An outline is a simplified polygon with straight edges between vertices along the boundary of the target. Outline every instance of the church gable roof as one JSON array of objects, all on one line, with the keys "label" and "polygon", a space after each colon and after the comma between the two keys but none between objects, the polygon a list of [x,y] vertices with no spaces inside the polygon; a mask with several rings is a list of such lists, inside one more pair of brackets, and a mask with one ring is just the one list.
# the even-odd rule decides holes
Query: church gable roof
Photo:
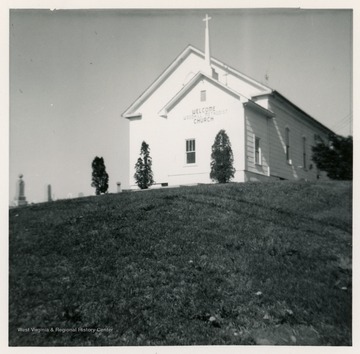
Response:
[{"label": "church gable roof", "polygon": [[[334,134],[334,132],[314,118],[302,109],[286,98],[286,97],[276,90],[272,90],[274,91],[268,96],[272,99],[274,99],[280,102],[281,102],[282,106],[286,106],[295,111],[301,114],[302,118],[307,120],[314,124],[323,130],[328,134]],[[261,98],[262,95],[257,96]]]},{"label": "church gable roof", "polygon": [[[122,117],[129,118],[137,116],[141,113],[137,111],[140,107],[150,96],[154,91],[158,89],[161,84],[180,66],[189,55],[193,54],[200,57],[205,59],[205,54],[201,51],[189,44],[175,59],[162,73],[122,114]],[[264,93],[270,93],[273,91],[267,87],[259,82],[238,71],[218,60],[214,58],[211,58],[211,65],[225,70],[233,75],[239,79],[253,86],[261,92]],[[201,72],[197,72],[194,76],[190,81],[191,82],[196,79]],[[224,86],[219,82],[217,81],[218,84]],[[207,76],[208,79],[214,80]],[[230,91],[232,89],[226,88]],[[188,87],[188,84],[184,85]]]},{"label": "church gable roof", "polygon": [[176,106],[178,102],[180,102],[182,98],[186,96],[186,95],[199,81],[204,80],[208,81],[215,86],[223,90],[229,94],[239,99],[242,95],[209,76],[202,72],[198,72],[182,89],[173,96],[159,112],[159,115],[163,117],[167,117],[167,115],[170,111],[170,110]]},{"label": "church gable roof", "polygon": [[164,82],[171,73],[175,71],[175,70],[185,59],[187,57],[192,53],[198,54],[196,49],[190,45],[188,45],[175,59],[160,75],[133,103],[122,113],[122,116],[126,118],[132,117],[141,104],[146,101],[147,98]]}]

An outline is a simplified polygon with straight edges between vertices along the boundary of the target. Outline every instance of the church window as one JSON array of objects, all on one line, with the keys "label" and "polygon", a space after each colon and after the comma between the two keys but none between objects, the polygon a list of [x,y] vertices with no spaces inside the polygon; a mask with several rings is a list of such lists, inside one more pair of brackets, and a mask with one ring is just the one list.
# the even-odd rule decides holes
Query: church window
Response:
[{"label": "church window", "polygon": [[303,152],[303,167],[305,171],[307,168],[307,162],[306,145],[306,137],[304,137],[302,138]]},{"label": "church window", "polygon": [[200,93],[200,101],[202,102],[206,101],[206,90],[202,90]]},{"label": "church window", "polygon": [[188,164],[192,164],[196,162],[196,158],[195,153],[196,155],[195,148],[195,139],[188,139],[190,140],[186,140],[186,163]]},{"label": "church window", "polygon": [[255,164],[260,165],[262,164],[261,148],[260,143],[260,139],[259,137],[255,137]]},{"label": "church window", "polygon": [[287,128],[285,130],[285,137],[286,153],[286,159],[289,164],[291,164],[290,147],[290,130],[291,129]]}]

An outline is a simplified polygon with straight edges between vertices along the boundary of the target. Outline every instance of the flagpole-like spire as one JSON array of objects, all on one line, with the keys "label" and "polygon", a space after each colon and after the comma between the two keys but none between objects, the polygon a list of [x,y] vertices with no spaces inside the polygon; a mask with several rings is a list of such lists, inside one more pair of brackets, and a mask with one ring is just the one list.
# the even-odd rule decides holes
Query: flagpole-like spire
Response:
[{"label": "flagpole-like spire", "polygon": [[205,33],[205,63],[207,71],[210,71],[211,74],[210,54],[210,44],[209,31],[209,27],[208,23],[211,18],[206,13],[206,17],[202,20],[206,22]]}]

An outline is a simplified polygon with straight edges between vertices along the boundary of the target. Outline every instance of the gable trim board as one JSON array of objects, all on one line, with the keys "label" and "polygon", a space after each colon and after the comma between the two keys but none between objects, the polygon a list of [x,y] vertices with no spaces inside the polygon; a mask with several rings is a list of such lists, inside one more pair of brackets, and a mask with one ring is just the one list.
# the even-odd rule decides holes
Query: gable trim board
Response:
[{"label": "gable trim board", "polygon": [[167,117],[167,115],[171,110],[200,80],[205,80],[210,83],[219,88],[227,92],[234,97],[239,99],[242,95],[212,78],[202,72],[198,72],[177,94],[164,106],[158,114],[163,117]]},{"label": "gable trim board", "polygon": [[268,118],[272,118],[275,117],[275,113],[261,106],[255,102],[251,100],[250,100],[244,103],[244,105],[245,107],[256,111],[262,114],[266,117]]}]

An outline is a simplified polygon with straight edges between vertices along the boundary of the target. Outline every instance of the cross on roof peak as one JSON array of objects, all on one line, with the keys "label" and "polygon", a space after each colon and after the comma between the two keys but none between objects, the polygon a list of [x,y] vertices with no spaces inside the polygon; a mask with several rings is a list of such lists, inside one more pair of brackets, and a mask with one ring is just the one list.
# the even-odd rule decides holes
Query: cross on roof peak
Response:
[{"label": "cross on roof peak", "polygon": [[208,24],[208,21],[211,20],[211,16],[210,18],[206,13],[206,17],[202,20],[207,22],[205,23]]}]

